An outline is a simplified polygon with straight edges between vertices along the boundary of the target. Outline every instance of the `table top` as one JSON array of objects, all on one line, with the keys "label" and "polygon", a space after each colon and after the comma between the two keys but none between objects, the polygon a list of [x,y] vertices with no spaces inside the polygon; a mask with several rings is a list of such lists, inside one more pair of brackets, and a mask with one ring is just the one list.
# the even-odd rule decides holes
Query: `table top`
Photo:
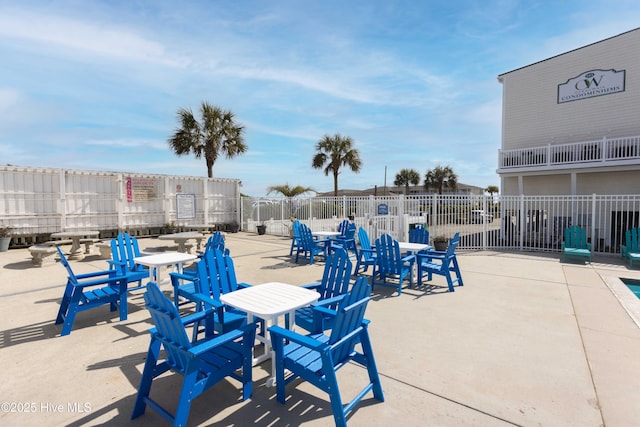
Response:
[{"label": "table top", "polygon": [[265,284],[256,285],[225,294],[220,296],[220,300],[224,303],[262,318],[280,315],[288,312],[308,305],[318,300],[320,296],[318,292],[298,286],[276,282],[263,283]]},{"label": "table top", "polygon": [[312,235],[319,236],[330,237],[334,237],[342,234],[340,233],[342,232],[332,231],[314,231],[313,230]]},{"label": "table top", "polygon": [[152,267],[168,265],[180,263],[190,261],[197,259],[197,256],[195,255],[179,252],[163,252],[165,253],[143,256],[133,258],[135,263],[144,265]]},{"label": "table top", "polygon": [[163,240],[189,239],[195,239],[202,238],[206,237],[201,233],[196,231],[191,231],[187,232],[182,232],[163,235],[158,236],[158,239]]},{"label": "table top", "polygon": [[100,232],[96,230],[91,230],[87,231],[67,231],[51,233],[51,237],[63,238],[78,237],[85,237],[98,236]]},{"label": "table top", "polygon": [[404,242],[400,241],[398,242],[400,250],[407,251],[417,252],[419,251],[431,249],[431,245],[427,244],[419,243]]}]

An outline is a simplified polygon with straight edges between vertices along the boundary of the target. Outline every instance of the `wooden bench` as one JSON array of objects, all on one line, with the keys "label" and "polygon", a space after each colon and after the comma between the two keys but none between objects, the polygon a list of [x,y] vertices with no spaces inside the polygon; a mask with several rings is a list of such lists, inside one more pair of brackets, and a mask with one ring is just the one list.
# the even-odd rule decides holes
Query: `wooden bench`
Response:
[{"label": "wooden bench", "polygon": [[57,251],[55,245],[35,245],[28,248],[32,257],[32,262],[35,266],[40,267],[55,264],[55,258]]}]

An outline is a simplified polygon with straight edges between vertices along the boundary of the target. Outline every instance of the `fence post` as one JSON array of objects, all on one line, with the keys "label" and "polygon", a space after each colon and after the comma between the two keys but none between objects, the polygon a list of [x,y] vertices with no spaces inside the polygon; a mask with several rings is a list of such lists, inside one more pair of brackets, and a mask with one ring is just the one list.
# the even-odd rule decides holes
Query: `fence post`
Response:
[{"label": "fence post", "polygon": [[208,178],[203,178],[202,181],[203,186],[202,195],[203,217],[203,224],[209,224],[209,213],[208,182]]},{"label": "fence post", "polygon": [[346,218],[348,217],[347,206],[347,196],[345,195],[343,195],[342,206],[342,218]]},{"label": "fence post", "polygon": [[596,244],[596,238],[595,234],[596,226],[595,228],[596,214],[596,195],[594,192],[592,195],[592,200],[591,219],[590,224],[591,222],[591,236],[592,248],[594,251],[599,248]]},{"label": "fence post", "polygon": [[164,179],[164,206],[165,220],[165,224],[167,224],[171,223],[171,216],[170,209],[171,205],[169,183],[169,178],[167,175]]},{"label": "fence post", "polygon": [[483,250],[486,250],[487,242],[488,225],[487,223],[489,216],[488,209],[487,198],[485,195],[483,198],[483,213],[484,211],[483,221],[482,245]]},{"label": "fence post", "polygon": [[60,192],[58,202],[58,212],[60,215],[60,230],[64,231],[66,227],[66,191],[65,170],[60,168],[59,178],[59,182]]},{"label": "fence post", "polygon": [[520,197],[519,220],[519,241],[520,251],[524,250],[524,242],[526,222],[525,203],[525,198],[524,194],[521,194]]},{"label": "fence post", "polygon": [[126,184],[123,175],[120,173],[116,175],[117,195],[116,205],[117,215],[117,231],[119,232],[123,229],[125,200],[126,194],[126,190],[124,190],[123,192],[123,184],[126,188]]}]

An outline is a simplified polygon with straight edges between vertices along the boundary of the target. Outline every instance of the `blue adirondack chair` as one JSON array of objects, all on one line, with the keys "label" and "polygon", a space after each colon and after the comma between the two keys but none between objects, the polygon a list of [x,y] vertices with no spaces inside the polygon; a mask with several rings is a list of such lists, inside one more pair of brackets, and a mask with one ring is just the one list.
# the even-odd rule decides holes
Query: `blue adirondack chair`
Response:
[{"label": "blue adirondack chair", "polygon": [[[329,336],[322,333],[303,335],[278,326],[269,328],[275,353],[276,363],[276,396],[279,403],[285,404],[285,386],[299,377],[329,394],[332,409],[336,426],[346,426],[346,417],[368,392],[372,391],[375,398],[382,402],[384,397],[368,332],[368,322],[364,317],[367,304],[370,298],[371,289],[365,277],[359,277],[350,292],[342,299],[334,313],[334,325]],[[344,406],[337,378],[337,370],[351,361],[366,367],[368,374],[368,384],[350,401]],[[355,348],[357,343],[361,343],[362,353],[358,352]],[[291,375],[285,379],[285,370],[291,371]]]},{"label": "blue adirondack chair", "polygon": [[150,272],[148,268],[134,262],[134,258],[140,256],[140,252],[138,242],[136,238],[131,236],[125,232],[121,232],[111,241],[112,259],[108,261],[111,269],[115,269],[119,275],[126,275],[128,283],[137,282],[137,286],[128,288],[129,291],[140,289],[145,287],[142,282],[150,277]]},{"label": "blue adirondack chair", "polygon": [[426,228],[421,225],[418,225],[413,229],[409,231],[409,242],[416,243],[429,244],[429,232]]},{"label": "blue adirondack chair", "polygon": [[361,273],[360,269],[362,268],[362,272],[366,272],[369,266],[375,266],[376,257],[375,248],[376,247],[372,247],[367,231],[364,228],[360,227],[358,231],[358,239],[360,247],[358,251],[358,259],[355,270],[355,274],[357,275]]},{"label": "blue adirondack chair", "polygon": [[621,251],[621,255],[623,259],[628,259],[630,268],[634,262],[640,262],[640,228],[633,228],[626,231],[625,236],[625,245],[620,245]]},{"label": "blue adirondack chair", "polygon": [[[221,251],[226,255],[230,255],[230,252],[228,248],[225,248],[225,242],[224,237],[220,231],[217,231],[207,239],[203,253],[205,253],[213,248],[217,248]],[[198,258],[202,258],[203,254],[200,254]]]},{"label": "blue adirondack chair", "polygon": [[591,244],[587,242],[586,230],[579,226],[570,226],[565,229],[564,240],[561,245],[562,251],[562,257],[563,261],[566,257],[579,258],[584,258],[591,262]]},{"label": "blue adirondack chair", "polygon": [[333,250],[337,248],[344,248],[348,252],[349,250],[353,251],[354,255],[358,257],[357,248],[355,237],[356,229],[356,225],[346,220],[339,225],[338,230],[341,234],[335,237],[334,241],[331,242],[330,250]]},{"label": "blue adirondack chair", "polygon": [[60,336],[70,335],[77,313],[104,305],[109,304],[111,311],[119,310],[120,321],[127,319],[127,278],[118,274],[117,270],[108,270],[76,275],[71,268],[65,256],[59,247],[56,247],[62,264],[68,272],[67,282],[56,319],[55,324],[63,324]]},{"label": "blue adirondack chair", "polygon": [[[403,281],[408,278],[410,288],[413,281],[413,266],[415,262],[415,255],[413,254],[402,257],[397,240],[396,242],[389,234],[384,234],[377,239],[375,244],[376,252],[376,261],[371,279],[372,289],[376,283],[376,275],[381,279],[380,285],[386,286],[397,287],[398,295],[401,295]],[[387,283],[388,276],[398,280],[398,284],[393,284]]]},{"label": "blue adirondack chair", "polygon": [[[432,280],[433,274],[444,276],[447,281],[449,291],[454,293],[454,284],[458,284],[459,286],[463,286],[463,282],[458,263],[455,251],[459,243],[459,231],[450,240],[446,251],[429,251],[425,253],[419,253],[416,255],[417,259],[417,265],[418,285],[421,286],[423,275],[427,274],[427,280]],[[455,278],[451,275],[455,272]]]},{"label": "blue adirondack chair", "polygon": [[326,257],[331,243],[330,239],[314,239],[311,230],[304,224],[300,222],[300,245],[296,252],[295,262],[297,263],[301,253],[305,257],[309,257],[309,264],[312,265],[315,257],[320,254]]},{"label": "blue adirondack chair", "polygon": [[324,268],[322,279],[320,282],[304,285],[304,287],[317,291],[320,295],[319,300],[310,306],[296,310],[295,315],[295,324],[310,332],[320,332],[333,326],[331,320],[332,319],[320,317],[315,319],[319,312],[313,308],[321,306],[335,310],[339,301],[345,296],[348,290],[350,278],[352,273],[352,264],[347,253],[344,248],[339,248],[332,253],[328,258]]},{"label": "blue adirondack chair", "polygon": [[[154,282],[150,282],[145,293],[145,301],[155,327],[150,330],[151,340],[132,416],[132,420],[144,414],[147,405],[175,426],[186,426],[191,404],[194,399],[226,377],[232,377],[242,383],[242,399],[246,401],[252,394],[252,349],[255,337],[255,325],[248,325],[221,335],[210,335],[200,342],[190,342],[184,327],[194,320],[212,315],[213,311],[203,311],[182,320],[175,305],[165,296]],[[184,376],[175,416],[150,397],[150,391],[154,379],[170,370]],[[165,360],[160,360],[161,346],[165,350],[164,354]]]},{"label": "blue adirondack chair", "polygon": [[[251,286],[244,283],[238,284],[232,258],[228,255],[224,255],[218,248],[213,248],[203,254],[203,258],[196,263],[195,277],[192,273],[185,274],[175,273],[170,274],[172,282],[179,296],[191,302],[195,303],[197,312],[209,309],[215,310],[215,330],[220,333],[224,333],[230,330],[236,329],[246,323],[246,313],[224,305],[220,300],[220,295],[234,291],[242,287]],[[196,322],[194,329],[194,338],[200,331],[200,323]]]},{"label": "blue adirondack chair", "polygon": [[291,243],[290,254],[288,255],[292,256],[293,254],[294,249],[298,249],[299,248],[301,244],[300,239],[300,225],[301,223],[297,220],[292,223],[292,228],[293,234]]}]

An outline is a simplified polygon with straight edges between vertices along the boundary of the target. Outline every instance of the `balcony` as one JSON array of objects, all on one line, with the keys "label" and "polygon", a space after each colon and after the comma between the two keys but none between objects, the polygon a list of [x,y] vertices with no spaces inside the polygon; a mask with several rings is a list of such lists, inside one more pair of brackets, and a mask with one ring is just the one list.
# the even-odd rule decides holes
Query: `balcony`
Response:
[{"label": "balcony", "polygon": [[640,136],[610,138],[605,138],[601,140],[541,146],[510,150],[499,150],[499,164],[498,173],[539,170],[613,166],[640,165]]}]

